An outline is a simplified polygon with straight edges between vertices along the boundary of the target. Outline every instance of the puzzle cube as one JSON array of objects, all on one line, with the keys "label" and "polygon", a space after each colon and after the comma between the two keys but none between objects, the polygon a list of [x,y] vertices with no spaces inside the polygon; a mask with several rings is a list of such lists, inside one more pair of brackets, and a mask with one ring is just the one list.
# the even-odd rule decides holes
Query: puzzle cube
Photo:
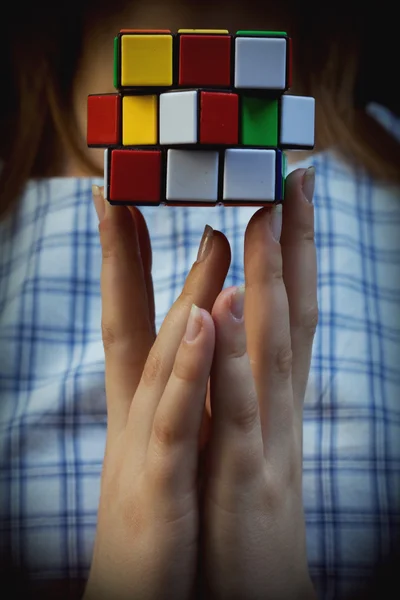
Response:
[{"label": "puzzle cube", "polygon": [[160,144],[165,145],[207,144],[222,145],[234,145],[238,143],[239,105],[237,95],[232,93],[212,92],[195,90],[191,91],[173,91],[160,94]]},{"label": "puzzle cube", "polygon": [[217,202],[218,196],[219,154],[217,151],[191,150],[183,150],[169,149],[167,155],[166,199],[172,202],[182,201],[186,203],[195,202]]},{"label": "puzzle cube", "polygon": [[125,149],[114,149],[108,158],[109,162],[108,193],[108,199],[111,204],[159,204],[162,200],[162,192],[161,188],[162,180],[162,150]]},{"label": "puzzle cube", "polygon": [[235,43],[234,87],[238,89],[259,89],[279,91],[285,91],[289,83],[288,73],[290,69],[287,64],[289,55],[287,38],[282,35],[278,35],[267,32],[238,32]]},{"label": "puzzle cube", "polygon": [[122,104],[122,145],[154,145],[158,143],[158,95],[129,95],[123,97]]},{"label": "puzzle cube", "polygon": [[126,30],[119,34],[115,43],[115,87],[128,88],[136,87],[140,88],[147,87],[170,87],[173,83],[173,37],[171,33],[159,32],[138,32]]},{"label": "puzzle cube", "polygon": [[116,145],[120,143],[121,102],[118,94],[105,94],[103,95],[89,95],[87,107],[87,143],[89,147],[104,147],[110,145]]},{"label": "puzzle cube", "polygon": [[280,116],[280,128],[279,143],[282,147],[296,149],[313,149],[315,141],[315,99],[311,97],[307,97],[288,95],[283,95],[281,99]]},{"label": "puzzle cube", "polygon": [[291,40],[285,32],[259,31],[239,31],[233,36],[226,30],[180,29],[176,35],[167,30],[133,30],[121,30],[115,40],[114,84],[120,93],[88,96],[88,146],[105,147],[104,160],[105,195],[110,204],[190,206],[215,205],[221,203],[227,206],[260,206],[283,201],[288,161],[282,149],[310,149],[314,146],[315,102],[313,98],[292,96],[286,93],[292,82]]},{"label": "puzzle cube", "polygon": [[179,47],[179,62],[178,85],[184,87],[192,86],[199,87],[229,88],[231,84],[231,60],[232,36],[225,34],[204,33],[198,34],[183,34],[179,35],[178,39]]},{"label": "puzzle cube", "polygon": [[278,143],[278,99],[273,99],[243,95],[241,98],[241,143],[248,146],[253,146],[276,147]]}]

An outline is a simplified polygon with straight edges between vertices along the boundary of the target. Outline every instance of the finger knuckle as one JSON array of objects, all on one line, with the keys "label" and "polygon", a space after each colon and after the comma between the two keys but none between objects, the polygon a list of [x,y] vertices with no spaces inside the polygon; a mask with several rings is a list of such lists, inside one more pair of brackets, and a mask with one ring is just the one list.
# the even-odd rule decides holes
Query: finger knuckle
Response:
[{"label": "finger knuckle", "polygon": [[283,284],[283,262],[281,252],[278,256],[276,253],[273,257],[271,255],[270,261],[271,259],[270,274],[271,278],[274,282]]},{"label": "finger knuckle", "polygon": [[179,381],[185,384],[193,384],[199,381],[201,377],[203,369],[201,361],[197,360],[189,360],[187,356],[183,358],[181,357],[176,360],[173,367],[173,373],[175,378]]},{"label": "finger knuckle", "polygon": [[290,345],[287,344],[280,347],[277,351],[275,357],[275,365],[276,371],[280,374],[285,377],[289,377],[291,375],[293,360],[293,353]]},{"label": "finger knuckle", "polygon": [[134,329],[134,332],[127,331],[123,324],[102,320],[101,326],[104,351],[107,356],[111,355],[118,360],[123,362],[125,366],[130,366],[134,369],[140,368],[142,371],[145,358],[144,357],[143,347],[138,348],[137,339],[142,340],[145,346],[149,338],[149,326],[144,324],[140,327]]},{"label": "finger knuckle", "polygon": [[276,514],[276,512],[280,511],[286,495],[287,490],[284,481],[284,479],[281,474],[274,470],[270,467],[265,473],[266,481],[264,488],[265,494],[264,502],[271,514]]},{"label": "finger knuckle", "polygon": [[259,409],[257,400],[255,395],[251,395],[246,402],[245,402],[237,409],[232,413],[231,418],[233,425],[241,431],[245,433],[251,433],[257,425],[259,421]]},{"label": "finger knuckle", "polygon": [[317,305],[315,305],[306,310],[305,310],[301,318],[301,327],[309,336],[313,338],[316,332],[319,321],[319,311]]},{"label": "finger knuckle", "polygon": [[156,350],[152,349],[149,353],[148,357],[143,370],[142,377],[143,384],[147,387],[152,387],[159,376],[163,366],[163,362],[161,356]]},{"label": "finger knuckle", "polygon": [[314,244],[315,240],[315,232],[314,227],[312,222],[306,221],[301,221],[299,224],[300,238],[304,241],[308,243]]},{"label": "finger knuckle", "polygon": [[153,429],[154,435],[156,441],[157,447],[161,449],[162,453],[167,450],[176,445],[181,440],[182,436],[177,430],[168,418],[164,415],[156,414],[153,425]]},{"label": "finger knuckle", "polygon": [[148,527],[148,523],[142,505],[134,495],[128,494],[120,501],[119,510],[124,528],[125,531],[130,533],[134,532],[136,537],[140,537],[145,532]]},{"label": "finger knuckle", "polygon": [[190,308],[194,302],[194,295],[192,289],[188,288],[188,284],[186,282],[185,285],[182,290],[179,296],[179,302],[182,307],[185,307]]},{"label": "finger knuckle", "polygon": [[173,485],[179,475],[179,470],[171,452],[167,452],[167,448],[165,442],[167,439],[167,444],[171,444],[171,441],[175,436],[166,430],[158,430],[158,433],[154,432],[156,440],[148,467],[147,475],[153,489],[162,490],[170,489]]},{"label": "finger knuckle", "polygon": [[228,346],[226,350],[226,358],[229,360],[238,360],[242,359],[245,355],[247,351],[246,343],[238,336],[235,336],[231,341],[230,339]]},{"label": "finger knuckle", "polygon": [[102,320],[101,326],[103,345],[105,352],[109,352],[109,350],[115,346],[117,340],[117,336],[114,327],[110,324]]},{"label": "finger knuckle", "polygon": [[252,485],[259,475],[260,471],[260,462],[256,454],[248,444],[238,444],[240,445],[233,446],[230,455],[229,460],[227,460],[225,467],[226,472],[232,485],[237,485],[243,488]]},{"label": "finger knuckle", "polygon": [[301,493],[302,479],[302,457],[301,450],[297,448],[297,444],[293,444],[287,456],[283,468],[281,462],[273,464],[269,463],[265,471],[266,483],[264,488],[266,497],[265,498],[266,505],[273,511],[281,509],[283,503],[288,496],[288,494]]}]

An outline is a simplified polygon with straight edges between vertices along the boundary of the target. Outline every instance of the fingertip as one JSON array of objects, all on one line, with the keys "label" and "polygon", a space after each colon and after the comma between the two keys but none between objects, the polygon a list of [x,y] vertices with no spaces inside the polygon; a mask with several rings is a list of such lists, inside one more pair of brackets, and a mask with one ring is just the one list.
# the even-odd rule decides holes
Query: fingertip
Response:
[{"label": "fingertip", "polygon": [[312,204],[314,195],[315,183],[315,168],[312,164],[309,168],[300,168],[295,170],[287,176],[285,188],[285,203],[291,202],[297,198],[300,198],[308,204]]},{"label": "fingertip", "polygon": [[244,316],[245,294],[245,285],[229,287],[220,294],[215,303],[212,315],[215,324],[216,348],[223,349],[223,352],[229,352],[228,348],[235,348],[238,344],[240,345],[245,336]]},{"label": "fingertip", "polygon": [[212,313],[213,320],[222,323],[233,318],[236,321],[240,321],[243,319],[244,307],[245,285],[239,286],[232,286],[222,291],[215,302]]},{"label": "fingertip", "polygon": [[214,337],[214,324],[211,315],[204,309],[198,307],[197,305],[193,304],[188,317],[186,329],[184,337],[184,343],[191,344],[208,341],[213,341]]},{"label": "fingertip", "polygon": [[218,248],[221,256],[221,261],[223,262],[225,270],[228,270],[231,262],[231,249],[230,244],[226,236],[220,231],[214,229],[214,244],[215,248]]}]

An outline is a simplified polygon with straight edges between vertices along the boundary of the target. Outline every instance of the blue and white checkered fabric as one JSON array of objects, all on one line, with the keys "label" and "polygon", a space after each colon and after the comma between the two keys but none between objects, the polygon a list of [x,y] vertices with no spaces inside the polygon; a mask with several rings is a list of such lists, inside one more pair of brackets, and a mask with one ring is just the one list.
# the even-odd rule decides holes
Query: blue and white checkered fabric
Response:
[{"label": "blue and white checkered fabric", "polygon": [[[13,562],[41,579],[86,577],[90,563],[95,528],[106,427],[103,348],[101,338],[99,280],[101,257],[96,218],[91,199],[91,180],[55,179],[28,185],[19,213],[0,224],[0,479],[0,536],[3,553],[12,555]],[[317,173],[315,200],[319,274],[320,324],[316,336],[304,418],[304,488],[310,568],[321,598],[345,598],[372,574],[373,567],[393,549],[400,526],[400,190],[373,182],[367,175],[340,163],[331,153],[313,157]],[[233,208],[145,208],[144,213],[150,229],[154,255],[154,277],[158,327],[181,289],[186,275],[195,257],[205,223],[225,232],[232,244],[233,262],[226,285],[243,282],[243,233],[255,209]]]}]

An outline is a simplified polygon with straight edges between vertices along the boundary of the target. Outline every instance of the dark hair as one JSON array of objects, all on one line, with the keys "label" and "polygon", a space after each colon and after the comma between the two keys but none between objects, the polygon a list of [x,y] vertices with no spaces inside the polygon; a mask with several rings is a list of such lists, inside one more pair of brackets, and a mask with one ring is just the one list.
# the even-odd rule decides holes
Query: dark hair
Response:
[{"label": "dark hair", "polygon": [[[130,27],[130,23],[116,17],[130,4],[127,0],[69,0],[69,2],[27,3],[22,11],[18,3],[10,3],[8,19],[2,21],[0,39],[2,92],[0,96],[0,154],[3,164],[0,180],[0,217],[14,204],[28,179],[59,174],[64,156],[72,151],[87,174],[100,174],[92,164],[85,143],[79,135],[72,108],[72,89],[85,41],[90,32],[89,23],[93,28],[102,21],[115,23],[116,27]],[[378,12],[386,17],[383,25],[376,24],[376,6],[358,8],[357,3],[341,0],[328,4],[314,0],[304,3],[293,0],[280,0],[279,9],[284,16],[278,19],[277,26],[288,31],[293,38],[294,76],[294,92],[316,97],[316,151],[329,147],[335,149],[349,160],[366,168],[372,176],[400,184],[399,144],[366,114],[365,107],[370,101],[378,101],[399,115],[399,86],[391,85],[398,67],[395,63],[397,55],[394,13],[381,1]]]}]

